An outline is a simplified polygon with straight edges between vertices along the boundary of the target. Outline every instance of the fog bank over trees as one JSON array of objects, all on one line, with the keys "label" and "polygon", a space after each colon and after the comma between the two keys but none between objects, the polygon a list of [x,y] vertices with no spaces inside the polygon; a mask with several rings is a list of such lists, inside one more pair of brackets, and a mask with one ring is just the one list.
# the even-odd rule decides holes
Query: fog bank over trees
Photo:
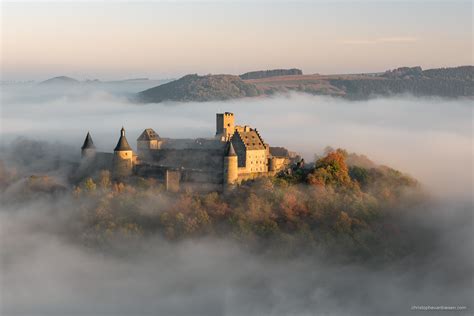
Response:
[{"label": "fog bank over trees", "polygon": [[[124,126],[132,146],[136,145],[134,141],[145,128],[152,127],[162,137],[182,138],[213,137],[215,132],[215,113],[227,111],[235,112],[237,124],[248,124],[257,128],[266,142],[273,146],[284,146],[291,150],[298,151],[308,160],[313,160],[314,153],[321,153],[326,146],[340,147],[352,152],[362,153],[381,163],[409,173],[441,194],[446,191],[461,194],[473,185],[468,170],[472,170],[472,101],[463,99],[451,100],[432,98],[416,98],[408,96],[399,98],[384,98],[357,102],[334,98],[294,94],[289,97],[278,96],[268,99],[251,99],[222,102],[194,103],[166,103],[142,105],[130,103],[126,96],[114,93],[115,87],[105,90],[100,87],[71,92],[42,87],[2,86],[2,143],[7,143],[19,136],[55,142],[59,141],[77,147],[77,157],[86,132],[90,131],[98,149],[111,152],[117,141],[120,128]],[[446,186],[447,177],[456,177],[457,181]],[[128,88],[130,94],[143,88],[139,86],[134,89]]]},{"label": "fog bank over trees", "polygon": [[[1,158],[7,167],[15,166],[18,173],[26,177],[8,186],[0,195],[0,314],[5,315],[252,315],[259,314],[282,315],[333,315],[408,314],[412,305],[467,306],[469,313],[473,279],[472,182],[472,104],[466,100],[423,99],[409,97],[353,102],[338,99],[303,95],[213,103],[161,104],[138,105],[130,103],[126,97],[97,89],[74,94],[45,90],[35,98],[36,89],[2,89],[2,143]],[[366,155],[374,161],[403,171],[421,181],[426,200],[418,204],[402,203],[390,210],[394,225],[382,225],[375,236],[400,236],[401,241],[412,240],[410,255],[395,257],[392,253],[404,252],[407,245],[388,238],[390,248],[362,261],[356,256],[337,256],[338,245],[346,245],[347,233],[334,240],[334,248],[293,249],[293,256],[286,256],[273,249],[290,244],[291,238],[279,244],[270,239],[268,248],[258,251],[232,234],[226,236],[209,234],[198,237],[170,240],[163,234],[134,234],[135,226],[127,227],[126,233],[108,242],[109,248],[93,247],[79,242],[85,235],[102,236],[103,227],[87,226],[92,230],[84,231],[83,223],[89,221],[87,209],[96,202],[100,207],[95,214],[100,225],[111,213],[121,215],[116,222],[133,220],[134,212],[117,213],[116,209],[137,211],[137,216],[163,219],[158,211],[177,202],[168,196],[119,188],[126,196],[139,197],[131,203],[112,190],[88,195],[86,187],[79,196],[60,188],[68,168],[54,162],[57,158],[70,161],[79,159],[81,143],[89,130],[99,150],[112,151],[124,124],[131,146],[144,128],[151,127],[163,137],[213,137],[215,130],[215,112],[234,111],[237,124],[248,124],[257,128],[267,143],[303,153],[306,160],[314,160],[314,154],[322,155],[327,145]],[[51,177],[59,185],[53,194],[25,190],[25,183],[43,178],[28,178],[32,173]],[[268,214],[268,209],[261,210],[261,195],[279,196],[279,190],[242,194],[247,200],[237,202],[253,210],[250,215]],[[184,193],[177,196],[187,209],[205,207],[213,200],[194,205]],[[339,205],[338,211],[351,212],[346,200],[325,200],[328,205]],[[316,196],[339,197],[347,195],[326,195],[298,184],[293,189],[311,192]],[[288,199],[295,206],[304,199]],[[294,234],[300,240],[306,240],[307,236]],[[317,172],[312,181],[319,181]],[[371,239],[365,234],[360,240]]]}]

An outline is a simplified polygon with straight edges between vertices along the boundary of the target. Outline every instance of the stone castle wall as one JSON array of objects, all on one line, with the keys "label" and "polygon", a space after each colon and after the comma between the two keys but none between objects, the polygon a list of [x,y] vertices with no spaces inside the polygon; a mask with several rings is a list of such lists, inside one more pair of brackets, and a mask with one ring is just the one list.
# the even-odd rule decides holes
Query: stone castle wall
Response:
[{"label": "stone castle wall", "polygon": [[267,166],[268,160],[266,150],[267,149],[264,149],[260,150],[248,150],[246,153],[246,160],[247,164],[246,165],[245,172],[249,173],[253,173],[266,172],[268,171],[268,164]]},{"label": "stone castle wall", "polygon": [[234,132],[235,126],[234,116],[233,113],[226,112],[224,113],[220,113],[216,115],[216,136],[224,141],[228,141]]},{"label": "stone castle wall", "polygon": [[131,176],[130,175],[132,174],[133,164],[133,153],[134,152],[126,150],[128,151],[118,151],[114,152],[113,161],[113,169],[112,167],[114,177],[118,178]]},{"label": "stone castle wall", "polygon": [[182,168],[214,171],[218,170],[222,173],[223,165],[224,149],[161,149],[152,151],[150,152],[153,164],[166,166],[174,168]]}]

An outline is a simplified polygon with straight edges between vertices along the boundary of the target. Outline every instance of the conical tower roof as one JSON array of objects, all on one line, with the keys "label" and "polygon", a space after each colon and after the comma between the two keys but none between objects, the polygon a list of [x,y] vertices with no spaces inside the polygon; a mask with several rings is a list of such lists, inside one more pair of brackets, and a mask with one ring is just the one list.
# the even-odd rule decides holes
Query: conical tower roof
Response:
[{"label": "conical tower roof", "polygon": [[119,140],[114,150],[115,151],[128,151],[132,150],[125,136],[125,130],[122,126],[121,133],[121,135]]},{"label": "conical tower roof", "polygon": [[229,141],[229,144],[228,149],[226,155],[227,156],[237,156],[234,148],[232,142]]},{"label": "conical tower roof", "polygon": [[96,148],[92,140],[90,133],[88,132],[85,139],[83,144],[81,148],[82,150],[87,149],[94,149]]}]

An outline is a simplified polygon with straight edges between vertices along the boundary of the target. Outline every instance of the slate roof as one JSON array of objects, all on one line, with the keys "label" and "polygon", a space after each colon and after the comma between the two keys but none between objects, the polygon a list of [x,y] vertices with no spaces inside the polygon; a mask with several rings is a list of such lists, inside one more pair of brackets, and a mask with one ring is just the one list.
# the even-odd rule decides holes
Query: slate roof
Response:
[{"label": "slate roof", "polygon": [[226,156],[237,156],[234,148],[231,141],[230,143],[229,141],[229,146],[227,151]]},{"label": "slate roof", "polygon": [[83,144],[81,148],[82,150],[87,149],[94,149],[96,148],[92,140],[90,133],[88,132]]},{"label": "slate roof", "polygon": [[147,127],[137,139],[137,141],[143,141],[158,140],[160,139],[159,135],[152,129]]},{"label": "slate roof", "polygon": [[121,135],[116,147],[115,147],[114,151],[127,151],[132,150],[125,136],[125,130],[122,126],[121,133]]},{"label": "slate roof", "polygon": [[236,133],[233,135],[238,134],[240,138],[243,142],[244,143],[247,150],[261,150],[266,149],[265,145],[262,138],[260,136],[258,132],[254,129],[250,129],[249,131],[242,131],[236,130]]}]

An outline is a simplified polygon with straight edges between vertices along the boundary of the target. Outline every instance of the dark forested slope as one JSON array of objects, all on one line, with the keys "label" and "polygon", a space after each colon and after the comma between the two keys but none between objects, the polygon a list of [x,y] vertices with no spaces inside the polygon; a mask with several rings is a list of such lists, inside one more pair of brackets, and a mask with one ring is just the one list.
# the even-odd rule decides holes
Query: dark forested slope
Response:
[{"label": "dark forested slope", "polygon": [[424,70],[420,67],[403,67],[376,74],[328,75],[301,75],[299,69],[263,71],[252,72],[240,76],[224,75],[208,75],[204,76],[188,75],[180,79],[141,92],[137,95],[140,102],[182,101],[207,101],[224,100],[263,95],[272,95],[276,93],[287,93],[293,91],[311,94],[337,96],[357,100],[380,96],[389,96],[403,94],[410,94],[416,96],[433,96],[449,98],[474,97],[474,66],[462,66],[453,68],[444,68]]},{"label": "dark forested slope", "polygon": [[181,101],[199,101],[197,102],[232,99],[246,97],[250,97],[260,95],[254,84],[246,83],[237,76],[227,75],[211,75],[201,76],[194,74],[185,76],[179,79],[138,93],[138,100],[146,102]]}]

